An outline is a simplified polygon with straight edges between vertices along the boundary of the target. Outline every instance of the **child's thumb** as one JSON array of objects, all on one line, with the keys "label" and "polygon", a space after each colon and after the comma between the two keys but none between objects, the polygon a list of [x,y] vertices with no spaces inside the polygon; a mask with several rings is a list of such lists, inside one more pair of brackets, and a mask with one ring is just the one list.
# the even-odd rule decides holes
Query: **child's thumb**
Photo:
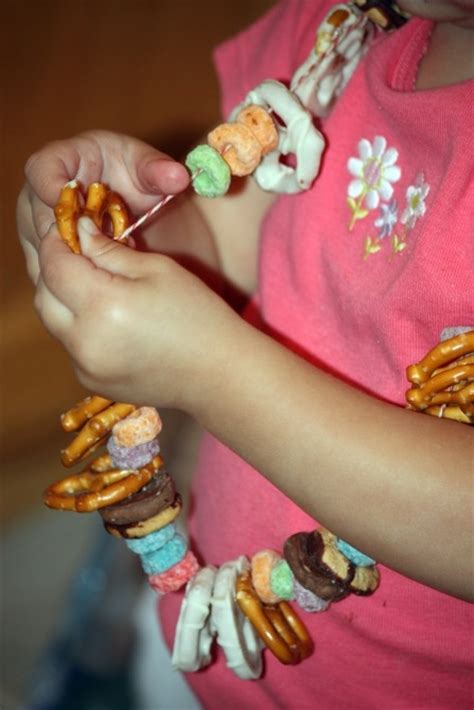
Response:
[{"label": "child's thumb", "polygon": [[79,219],[78,224],[78,232],[82,254],[92,261],[98,267],[113,273],[131,277],[138,275],[142,258],[141,254],[102,234],[90,218],[84,216]]}]

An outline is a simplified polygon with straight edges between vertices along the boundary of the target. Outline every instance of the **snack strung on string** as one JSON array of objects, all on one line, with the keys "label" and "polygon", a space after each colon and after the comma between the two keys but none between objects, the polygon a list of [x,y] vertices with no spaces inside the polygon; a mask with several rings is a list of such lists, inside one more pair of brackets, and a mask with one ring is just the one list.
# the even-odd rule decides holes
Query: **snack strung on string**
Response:
[{"label": "snack strung on string", "polygon": [[300,662],[312,652],[313,644],[305,626],[287,602],[281,602],[274,606],[264,604],[260,599],[253,585],[249,571],[244,571],[238,578],[236,584],[236,601],[242,611],[251,622],[259,636],[272,653],[285,665],[293,665]]},{"label": "snack strung on string", "polygon": [[[63,187],[57,204],[54,211],[59,232],[62,238],[74,253],[80,253],[80,245],[77,230],[77,223],[80,216],[89,216],[100,230],[111,235],[114,239],[119,240],[129,225],[129,218],[127,209],[123,200],[118,194],[108,189],[104,184],[97,182],[89,184],[85,199],[82,193],[79,184],[76,180],[72,180]],[[107,216],[111,224],[110,230],[106,220]]]},{"label": "snack strung on string", "polygon": [[419,362],[409,366],[407,370],[407,379],[412,383],[412,387],[406,392],[406,399],[411,408],[442,418],[447,418],[467,424],[474,424],[474,329],[460,333],[442,341],[426,354]]},{"label": "snack strung on string", "polygon": [[71,475],[50,485],[45,492],[43,500],[48,507],[63,510],[72,510],[78,512],[91,512],[125,499],[137,492],[150,480],[161,464],[161,459],[158,457],[139,470],[122,470],[113,468],[109,456],[98,457],[88,468],[79,473]]}]

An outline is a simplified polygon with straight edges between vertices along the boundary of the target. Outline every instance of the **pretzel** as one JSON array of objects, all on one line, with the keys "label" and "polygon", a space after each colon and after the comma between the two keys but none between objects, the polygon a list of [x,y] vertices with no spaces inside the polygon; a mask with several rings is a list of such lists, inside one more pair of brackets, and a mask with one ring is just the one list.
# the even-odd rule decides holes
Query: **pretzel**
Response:
[{"label": "pretzel", "polygon": [[433,416],[440,418],[445,418],[467,424],[470,424],[474,422],[474,408],[471,404],[468,408],[456,406],[437,405],[431,406],[424,410],[424,412]]},{"label": "pretzel", "polygon": [[118,502],[126,498],[139,490],[147,484],[163,463],[161,457],[157,456],[150,463],[138,470],[123,470],[111,468],[111,461],[109,455],[104,455],[92,463],[90,467],[56,482],[49,486],[46,490],[43,497],[44,503],[51,508],[80,512],[91,512]]},{"label": "pretzel", "polygon": [[84,207],[82,194],[77,180],[67,182],[61,191],[59,200],[54,210],[59,232],[63,240],[71,249],[75,253],[80,254],[80,245],[77,230],[77,221],[81,215],[89,216],[101,231],[105,229],[104,221],[105,215],[109,215],[112,225],[112,236],[117,241],[129,225],[129,218],[125,203],[118,194],[109,190],[104,184],[97,182],[89,184]]},{"label": "pretzel", "polygon": [[416,385],[421,385],[428,380],[435,370],[444,366],[460,357],[474,352],[474,330],[453,337],[440,343],[429,352],[422,360],[417,363],[412,365],[407,368],[407,379],[412,383]]},{"label": "pretzel", "polygon": [[61,415],[61,425],[64,430],[68,432],[78,430],[87,421],[92,417],[105,409],[113,403],[112,400],[106,399],[97,395],[89,396],[82,400],[69,410]]},{"label": "pretzel", "polygon": [[266,605],[261,602],[251,582],[250,572],[246,571],[239,576],[236,583],[236,600],[241,610],[250,620],[260,637],[269,649],[284,665],[295,665],[309,655],[313,648],[313,643],[304,625],[288,603],[283,601],[274,606]]},{"label": "pretzel", "polygon": [[465,332],[443,341],[434,348],[419,362],[407,368],[407,378],[413,385],[406,393],[406,399],[411,407],[440,418],[446,418],[461,422],[470,424],[474,423],[474,330]]},{"label": "pretzel", "polygon": [[[448,388],[463,383],[468,383],[474,379],[474,365],[463,365],[445,370],[436,375],[434,375],[421,386],[412,388],[406,393],[407,401],[414,407],[420,409],[425,409],[432,401],[434,397]],[[455,403],[462,404],[472,402],[472,391],[470,401],[468,392],[466,392],[466,398],[462,399],[461,392],[471,389],[469,384],[457,392],[452,393],[452,397],[458,397],[458,400],[454,399]]]},{"label": "pretzel", "polygon": [[61,451],[61,459],[64,466],[69,467],[86,456],[103,443],[115,424],[126,417],[136,409],[135,405],[124,403],[113,403],[110,406],[96,414],[84,425],[78,434],[65,450]]}]

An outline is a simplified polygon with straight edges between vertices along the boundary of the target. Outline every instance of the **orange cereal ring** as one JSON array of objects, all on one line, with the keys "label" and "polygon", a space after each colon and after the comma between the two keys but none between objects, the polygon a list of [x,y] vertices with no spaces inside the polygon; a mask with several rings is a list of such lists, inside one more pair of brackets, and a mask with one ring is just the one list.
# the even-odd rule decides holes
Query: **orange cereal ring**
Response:
[{"label": "orange cereal ring", "polygon": [[276,148],[278,146],[279,138],[278,130],[272,117],[263,107],[255,104],[252,104],[239,111],[235,119],[236,122],[247,126],[253,132],[260,144],[262,149],[262,155],[265,155]]},{"label": "orange cereal ring", "polygon": [[271,549],[265,549],[255,553],[251,559],[251,576],[253,585],[261,601],[267,604],[275,604],[282,599],[272,591],[270,581],[272,568],[283,558],[278,553]]},{"label": "orange cereal ring", "polygon": [[132,447],[149,442],[156,438],[162,429],[162,422],[156,409],[152,407],[141,407],[130,414],[125,418],[116,423],[111,431],[117,445],[125,447]]},{"label": "orange cereal ring", "polygon": [[238,176],[243,176],[251,174],[260,163],[262,156],[262,147],[256,136],[246,125],[239,123],[225,123],[218,126],[208,134],[208,143],[213,148],[222,156],[229,167],[232,174]]}]

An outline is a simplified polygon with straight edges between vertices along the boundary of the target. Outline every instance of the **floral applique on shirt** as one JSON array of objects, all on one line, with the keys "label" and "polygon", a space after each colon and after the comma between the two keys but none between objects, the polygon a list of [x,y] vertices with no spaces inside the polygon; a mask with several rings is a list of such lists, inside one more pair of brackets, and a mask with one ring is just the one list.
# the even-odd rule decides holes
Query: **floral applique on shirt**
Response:
[{"label": "floral applique on shirt", "polygon": [[404,206],[401,210],[394,194],[395,190],[394,185],[401,179],[402,171],[398,164],[399,154],[396,148],[387,146],[387,140],[382,136],[375,136],[372,142],[365,138],[360,140],[358,146],[359,157],[352,157],[348,160],[347,167],[352,177],[347,189],[347,201],[352,214],[348,227],[351,232],[357,222],[370,217],[372,213],[377,209],[377,216],[373,222],[373,229],[364,237],[364,259],[381,251],[385,242],[390,242],[392,255],[401,254],[406,247],[409,234],[418,220],[424,216],[426,209],[426,198],[430,189],[421,172],[417,175],[415,182],[406,189]]}]

